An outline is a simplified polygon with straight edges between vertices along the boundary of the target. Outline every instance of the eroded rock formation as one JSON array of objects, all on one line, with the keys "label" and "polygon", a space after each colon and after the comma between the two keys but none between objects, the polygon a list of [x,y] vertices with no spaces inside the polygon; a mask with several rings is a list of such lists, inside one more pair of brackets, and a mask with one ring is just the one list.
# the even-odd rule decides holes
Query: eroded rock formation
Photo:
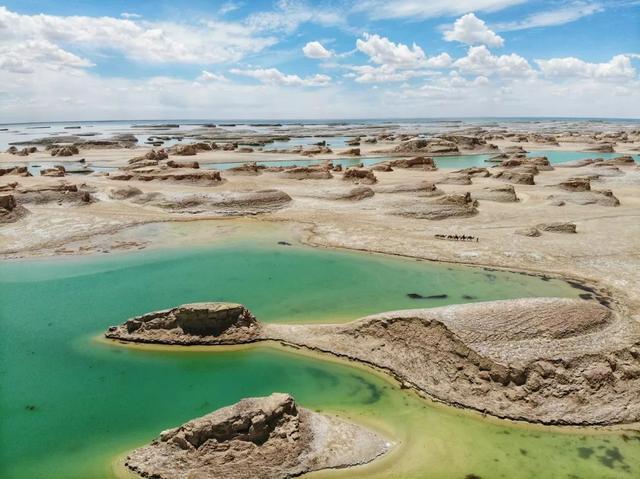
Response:
[{"label": "eroded rock formation", "polygon": [[232,192],[185,194],[172,194],[157,192],[144,193],[133,197],[131,201],[138,204],[152,206],[183,213],[204,213],[212,215],[232,216],[243,215],[252,215],[270,212],[286,206],[292,200],[289,195],[279,190],[270,189],[244,192]]},{"label": "eroded rock formation", "polygon": [[373,171],[365,169],[352,168],[348,168],[344,173],[342,179],[345,181],[350,181],[357,184],[364,184],[371,185],[377,183],[377,179]]},{"label": "eroded rock formation", "polygon": [[514,188],[513,185],[499,185],[501,186],[490,187],[486,187],[481,190],[474,192],[472,195],[474,199],[502,202],[515,202],[519,201]]},{"label": "eroded rock formation", "polygon": [[407,384],[446,402],[469,407],[501,417],[560,424],[605,424],[637,421],[640,417],[640,403],[637,399],[637,391],[640,386],[640,326],[632,321],[625,320],[595,301],[549,298],[535,298],[449,306],[442,308],[393,312],[371,316],[349,324],[316,326],[266,325],[265,336],[351,358],[378,366]]},{"label": "eroded rock formation", "polygon": [[126,457],[125,466],[143,477],[158,479],[219,478],[232,479],[283,479],[322,469],[347,467],[369,462],[387,451],[390,446],[381,436],[363,427],[299,407],[289,394],[275,393],[266,397],[244,399],[237,403],[188,422],[176,428],[164,431],[149,445],[135,450]]},{"label": "eroded rock formation", "polygon": [[28,214],[28,210],[22,206],[17,204],[14,195],[8,194],[10,195],[0,195],[0,224],[7,223],[12,223],[18,220]]},{"label": "eroded rock formation", "polygon": [[470,193],[462,194],[447,194],[436,198],[427,202],[412,203],[404,207],[398,209],[392,214],[420,219],[437,220],[441,220],[452,217],[467,217],[475,215],[478,213],[477,207],[478,203],[476,200],[472,199]]},{"label": "eroded rock formation", "polygon": [[173,344],[237,344],[255,341],[259,334],[260,328],[254,316],[243,305],[232,303],[193,303],[166,310],[158,311],[129,319],[121,325],[112,327],[105,334],[106,338],[148,343]]}]

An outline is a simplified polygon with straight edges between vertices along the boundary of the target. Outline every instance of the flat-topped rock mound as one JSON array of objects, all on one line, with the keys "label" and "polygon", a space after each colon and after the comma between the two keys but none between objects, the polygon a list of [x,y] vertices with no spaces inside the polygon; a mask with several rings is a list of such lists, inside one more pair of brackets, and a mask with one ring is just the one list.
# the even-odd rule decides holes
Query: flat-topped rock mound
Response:
[{"label": "flat-topped rock mound", "polygon": [[559,206],[569,203],[580,205],[589,205],[596,204],[601,206],[614,207],[621,205],[619,199],[615,196],[611,190],[588,190],[586,191],[578,191],[565,194],[558,194],[550,195],[547,199],[552,200],[552,204]]},{"label": "flat-topped rock mound", "polygon": [[421,202],[413,202],[409,205],[399,208],[392,213],[396,215],[419,219],[437,220],[441,220],[453,217],[469,217],[478,214],[478,202],[471,197],[470,193],[463,194],[445,194],[429,201]]},{"label": "flat-topped rock mound", "polygon": [[234,479],[245,478],[284,479],[323,469],[345,467],[369,462],[390,449],[387,441],[376,433],[357,425],[299,407],[289,394],[275,393],[266,397],[244,399],[237,403],[188,422],[179,427],[162,432],[150,445],[134,450],[126,459],[125,466],[143,477],[158,479],[216,478]]},{"label": "flat-topped rock mound", "polygon": [[338,201],[342,200],[347,201],[360,201],[367,198],[373,197],[375,194],[374,190],[366,186],[357,186],[350,188],[339,188],[314,190],[304,195],[306,197]]},{"label": "flat-topped rock mound", "polygon": [[478,191],[473,192],[472,197],[476,199],[499,202],[515,202],[519,201],[517,195],[513,186],[509,184],[502,185],[491,187],[486,187]]},{"label": "flat-topped rock mound", "polygon": [[328,169],[320,167],[293,167],[285,169],[280,174],[280,178],[301,180],[310,179],[331,179],[333,176]]},{"label": "flat-topped rock mound", "polygon": [[186,304],[175,308],[158,311],[131,318],[119,326],[110,327],[104,335],[108,338],[133,342],[167,344],[174,345],[208,345],[237,344],[255,341],[260,336],[260,327],[252,313],[242,305],[233,303],[215,302]]},{"label": "flat-topped rock mound", "polygon": [[595,301],[554,298],[530,298],[384,313],[341,325],[264,325],[264,337],[337,355],[374,365],[391,374],[407,385],[447,403],[468,407],[501,417],[554,424],[608,424],[640,421],[640,402],[637,397],[640,386],[640,325],[633,321],[625,320]]},{"label": "flat-topped rock mound", "polygon": [[[215,170],[205,170],[197,168],[185,167],[175,167],[179,164],[174,162],[174,166],[149,164],[143,163],[135,163],[135,168],[122,170],[114,172],[108,174],[107,178],[116,181],[142,181],[146,182],[161,181],[189,183],[202,185],[213,186],[220,184],[224,181],[219,171]],[[141,166],[143,164],[148,166]]]},{"label": "flat-topped rock mound", "polygon": [[434,183],[427,181],[422,181],[417,183],[405,183],[383,186],[378,186],[374,189],[376,193],[416,193],[416,196],[423,196],[427,197],[436,196],[441,196],[445,194],[442,190],[438,189]]},{"label": "flat-topped rock mound", "polygon": [[438,169],[432,157],[417,156],[419,157],[416,157],[405,159],[390,160],[385,162],[384,163],[393,168],[398,168],[421,169],[430,171]]},{"label": "flat-topped rock mound", "polygon": [[45,204],[74,205],[85,205],[97,201],[85,187],[74,184],[61,181],[56,183],[49,183],[37,184],[29,186],[20,186],[16,187],[14,192],[16,201],[18,205],[29,204],[41,205]]},{"label": "flat-topped rock mound", "polygon": [[183,213],[202,213],[213,215],[232,216],[267,213],[284,207],[293,200],[288,194],[280,190],[272,189],[265,190],[186,194],[172,194],[157,192],[152,192],[134,195],[130,198],[131,202],[141,205],[150,206]]}]

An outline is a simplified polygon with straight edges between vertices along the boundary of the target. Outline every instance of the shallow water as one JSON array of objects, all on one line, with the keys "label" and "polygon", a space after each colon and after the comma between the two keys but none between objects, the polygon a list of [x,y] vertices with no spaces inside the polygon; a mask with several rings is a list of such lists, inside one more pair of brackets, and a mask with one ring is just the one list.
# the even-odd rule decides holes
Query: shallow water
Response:
[{"label": "shallow water", "polygon": [[[497,163],[487,162],[495,154],[481,154],[477,155],[462,155],[439,157],[434,157],[434,161],[439,168],[462,168],[477,167],[490,168]],[[552,164],[561,163],[580,159],[593,158],[609,159],[624,155],[617,153],[594,153],[571,151],[535,150],[528,153],[528,157],[546,156]],[[334,165],[340,165],[345,168],[361,165],[369,166],[392,159],[398,159],[395,157],[363,157],[330,159]],[[292,159],[269,161],[257,161],[257,165],[281,167],[304,166],[321,163],[324,161],[313,157],[313,159]],[[216,163],[202,164],[201,168],[224,170],[241,165],[244,162],[230,162],[228,163]],[[640,162],[640,155],[632,155],[636,160]]]},{"label": "shallow water", "polygon": [[[260,166],[273,167],[283,167],[306,166],[324,163],[325,160],[314,158],[312,159],[290,159],[266,161],[256,161],[255,163]],[[365,166],[369,166],[391,159],[391,157],[356,157],[352,158],[338,158],[329,160],[335,165],[340,165],[344,168],[355,167],[361,164]],[[200,164],[201,168],[210,169],[224,170],[239,166],[248,162],[243,162],[208,163]]]},{"label": "shallow water", "polygon": [[[533,150],[528,152],[527,156],[532,157],[546,156],[552,164],[567,162],[581,159],[594,158],[599,158],[608,159],[623,156],[623,154],[617,153],[601,153],[570,151],[544,150]],[[497,164],[485,161],[496,155],[492,154],[467,155],[440,157],[434,158],[436,165],[441,168],[455,168],[484,167],[489,168]],[[634,155],[636,161],[640,160],[640,155]]]},{"label": "shallow water", "polygon": [[[262,346],[222,352],[138,350],[94,341],[97,334],[130,316],[191,301],[224,300],[244,302],[263,321],[346,321],[369,313],[406,307],[425,307],[468,301],[543,295],[576,296],[580,292],[563,282],[522,275],[360,254],[274,245],[271,239],[182,250],[164,250],[95,257],[3,262],[0,267],[0,478],[111,478],[113,458],[152,439],[162,430],[243,398],[278,391],[290,392],[306,407],[338,412],[375,425],[390,434],[400,445],[386,458],[360,471],[362,477],[461,478],[473,473],[481,477],[538,478],[542,467],[545,477],[636,477],[640,467],[640,439],[632,432],[625,439],[620,434],[560,433],[557,429],[532,427],[492,420],[429,403],[362,368],[317,359]],[[449,294],[446,299],[412,300],[405,295],[410,292],[424,294]],[[343,473],[331,471],[330,476],[356,477],[358,470]]]}]

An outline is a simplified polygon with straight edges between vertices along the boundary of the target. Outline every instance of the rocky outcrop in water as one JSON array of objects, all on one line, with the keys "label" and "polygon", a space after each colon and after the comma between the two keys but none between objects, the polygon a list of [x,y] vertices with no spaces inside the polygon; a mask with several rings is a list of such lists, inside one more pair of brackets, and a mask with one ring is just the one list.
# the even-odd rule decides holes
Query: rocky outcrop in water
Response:
[{"label": "rocky outcrop in water", "polygon": [[232,167],[226,170],[225,169],[225,173],[231,174],[244,175],[259,175],[266,167],[259,165],[255,162],[249,162],[247,163],[239,164],[238,166]]},{"label": "rocky outcrop in water", "polygon": [[443,140],[429,140],[420,138],[416,138],[402,142],[391,150],[392,153],[413,154],[418,154],[422,153],[431,154],[455,154],[459,153],[458,147],[454,142]]},{"label": "rocky outcrop in water", "polygon": [[[183,156],[193,156],[202,151],[210,151],[213,149],[211,144],[202,142],[187,144],[179,144],[175,145],[168,149],[168,153],[172,155]],[[238,147],[236,146],[234,149]]]},{"label": "rocky outcrop in water", "polygon": [[359,156],[361,155],[360,148],[352,148],[341,152],[341,155],[350,156]]},{"label": "rocky outcrop in water", "polygon": [[121,325],[112,327],[104,334],[107,338],[137,342],[167,344],[235,344],[255,341],[259,337],[260,328],[254,316],[243,305],[232,303],[193,303],[166,310],[158,311],[129,319]]},{"label": "rocky outcrop in water", "polygon": [[57,145],[54,145],[50,147],[45,148],[50,151],[51,156],[64,157],[72,156],[79,154],[79,148],[75,145],[65,145],[61,146]]},{"label": "rocky outcrop in water", "polygon": [[40,174],[41,176],[50,177],[64,177],[66,173],[66,170],[64,166],[60,165],[56,165],[56,166],[49,168],[42,169],[40,170]]},{"label": "rocky outcrop in water", "polygon": [[229,479],[284,479],[294,477],[313,471],[345,467],[366,463],[385,453],[390,446],[381,436],[363,427],[299,407],[290,395],[278,393],[265,397],[244,399],[237,403],[188,422],[176,428],[164,431],[149,445],[135,450],[126,457],[125,466],[143,477],[158,479],[222,478]]},{"label": "rocky outcrop in water", "polygon": [[536,175],[538,171],[549,171],[553,170],[553,166],[551,165],[547,157],[514,157],[502,161],[499,166],[503,168],[518,168],[535,167]]},{"label": "rocky outcrop in water", "polygon": [[392,167],[403,168],[411,168],[429,170],[436,170],[437,168],[434,161],[431,157],[418,156],[412,158],[404,159],[390,160],[385,163]]}]

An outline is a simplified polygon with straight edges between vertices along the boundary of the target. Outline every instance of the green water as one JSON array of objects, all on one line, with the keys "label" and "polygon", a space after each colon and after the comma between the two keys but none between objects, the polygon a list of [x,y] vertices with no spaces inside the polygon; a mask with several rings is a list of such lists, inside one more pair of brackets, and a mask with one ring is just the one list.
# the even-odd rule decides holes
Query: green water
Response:
[{"label": "green water", "polygon": [[[0,263],[0,478],[111,479],[114,457],[150,440],[162,430],[245,397],[279,391],[290,392],[305,406],[344,414],[380,427],[398,443],[395,452],[361,477],[462,478],[471,472],[482,477],[537,478],[542,467],[546,477],[637,477],[640,466],[640,442],[635,433],[595,435],[559,433],[556,429],[524,427],[505,422],[481,420],[478,416],[431,404],[363,369],[264,347],[222,352],[137,350],[94,341],[100,331],[133,315],[190,301],[223,300],[244,302],[262,321],[344,321],[369,313],[398,308],[431,306],[466,301],[541,295],[575,296],[580,292],[562,282],[521,275],[365,255],[279,246],[269,241],[193,249],[187,253],[170,250],[87,258],[8,262]],[[412,300],[405,294],[449,294],[445,300]],[[359,471],[350,471],[345,477],[354,477]]]}]

